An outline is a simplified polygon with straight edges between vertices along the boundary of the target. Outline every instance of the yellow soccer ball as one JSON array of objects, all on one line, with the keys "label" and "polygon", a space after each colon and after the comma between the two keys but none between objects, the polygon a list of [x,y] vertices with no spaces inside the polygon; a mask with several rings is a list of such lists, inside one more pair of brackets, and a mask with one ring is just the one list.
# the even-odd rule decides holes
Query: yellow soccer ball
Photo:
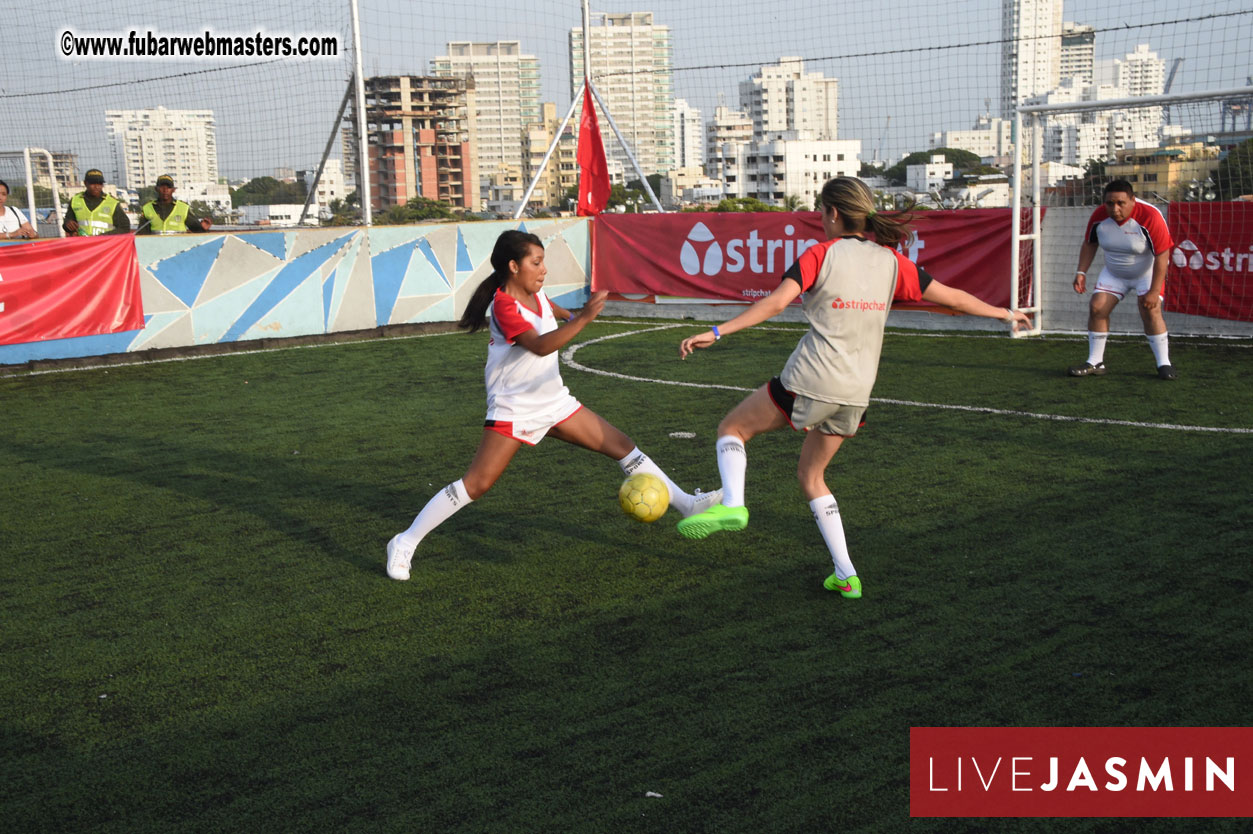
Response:
[{"label": "yellow soccer ball", "polygon": [[652,522],[662,517],[668,508],[670,498],[666,484],[654,474],[638,472],[626,478],[619,490],[619,504],[627,515],[641,522]]}]

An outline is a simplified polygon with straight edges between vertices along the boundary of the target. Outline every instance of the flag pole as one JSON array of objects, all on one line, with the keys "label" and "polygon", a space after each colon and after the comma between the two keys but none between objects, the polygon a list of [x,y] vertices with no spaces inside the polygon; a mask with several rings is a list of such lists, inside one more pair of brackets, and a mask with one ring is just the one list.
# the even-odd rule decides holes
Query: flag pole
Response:
[{"label": "flag pole", "polygon": [[635,157],[615,122],[611,113],[602,101],[594,84],[589,77],[585,82],[590,90],[602,112],[606,117],[621,147],[627,156],[637,174],[642,185],[656,209],[660,213],[665,213],[653,191]]}]

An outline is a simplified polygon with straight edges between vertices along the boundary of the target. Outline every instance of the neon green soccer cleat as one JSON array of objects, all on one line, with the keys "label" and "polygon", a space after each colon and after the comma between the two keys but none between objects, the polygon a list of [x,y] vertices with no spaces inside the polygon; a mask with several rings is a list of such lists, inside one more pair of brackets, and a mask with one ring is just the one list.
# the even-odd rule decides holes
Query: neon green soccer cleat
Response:
[{"label": "neon green soccer cleat", "polygon": [[748,510],[744,506],[728,507],[720,503],[712,506],[706,511],[689,516],[679,521],[677,527],[679,533],[687,539],[704,539],[712,533],[725,530],[736,531],[745,529],[748,523]]},{"label": "neon green soccer cleat", "polygon": [[823,583],[825,589],[829,591],[838,591],[844,598],[856,599],[862,597],[862,587],[860,579],[855,575],[849,576],[846,580],[840,581],[833,572]]}]

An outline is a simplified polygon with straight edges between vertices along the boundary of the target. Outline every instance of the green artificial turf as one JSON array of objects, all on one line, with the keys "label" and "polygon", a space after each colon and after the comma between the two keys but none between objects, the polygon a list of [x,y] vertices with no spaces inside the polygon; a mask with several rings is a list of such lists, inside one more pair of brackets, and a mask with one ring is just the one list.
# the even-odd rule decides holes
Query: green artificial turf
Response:
[{"label": "green artificial turf", "polygon": [[[821,589],[831,564],[794,478],[800,436],[777,432],[749,443],[748,530],[689,543],[674,532],[675,513],[650,526],[630,521],[615,504],[621,473],[612,461],[551,439],[521,452],[493,490],[427,537],[404,584],[385,577],[383,548],[434,492],[463,474],[482,432],[484,335],[440,335],[0,379],[4,440],[0,445],[0,827],[19,832],[1006,831],[1124,831],[1128,820],[910,820],[908,778],[910,726],[1194,726],[1250,724],[1250,465],[1253,434],[1156,428],[1156,424],[1253,429],[1248,343],[1173,340],[1177,383],[1157,381],[1144,340],[1114,340],[1105,378],[1068,379],[1064,368],[1085,358],[1082,340],[888,334],[876,399],[866,425],[828,470],[866,597],[851,602]],[[685,488],[718,486],[712,447],[718,420],[750,390],[778,372],[801,331],[785,324],[739,333],[681,363],[676,345],[696,324],[600,320],[579,336],[574,362],[608,375],[564,367],[573,394],[626,432]],[[1239,831],[1241,820],[1135,820],[1135,831]],[[1146,425],[1049,420],[1040,414]]]}]

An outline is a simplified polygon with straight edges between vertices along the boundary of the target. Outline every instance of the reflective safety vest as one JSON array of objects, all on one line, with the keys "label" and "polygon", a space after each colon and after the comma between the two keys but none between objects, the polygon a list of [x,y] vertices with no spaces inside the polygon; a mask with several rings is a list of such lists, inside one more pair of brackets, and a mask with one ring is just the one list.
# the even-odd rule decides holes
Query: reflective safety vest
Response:
[{"label": "reflective safety vest", "polygon": [[77,236],[91,236],[105,234],[114,230],[113,217],[114,212],[119,203],[117,199],[108,195],[104,195],[99,205],[92,211],[87,208],[84,197],[82,193],[75,195],[71,200],[70,205],[74,213],[78,227]]},{"label": "reflective safety vest", "polygon": [[175,234],[182,234],[188,231],[186,221],[190,211],[189,205],[185,202],[176,200],[167,218],[162,220],[155,207],[155,201],[147,202],[142,208],[142,215],[149,221],[149,225],[154,234],[166,235]]}]

